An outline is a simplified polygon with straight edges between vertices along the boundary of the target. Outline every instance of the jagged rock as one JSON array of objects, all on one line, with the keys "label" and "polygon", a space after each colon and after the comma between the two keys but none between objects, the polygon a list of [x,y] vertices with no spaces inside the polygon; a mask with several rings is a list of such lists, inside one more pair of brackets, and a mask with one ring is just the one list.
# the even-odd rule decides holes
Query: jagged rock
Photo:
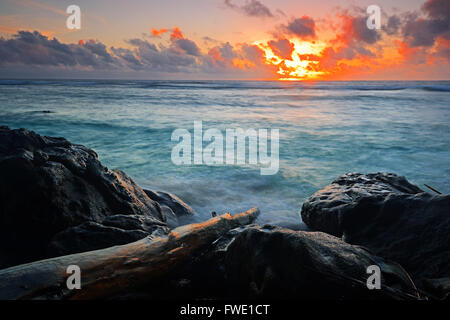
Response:
[{"label": "jagged rock", "polygon": [[416,186],[412,185],[404,178],[391,173],[361,174],[352,173],[341,176],[330,185],[317,192],[304,203],[301,214],[304,222],[313,230],[323,231],[339,237],[342,236],[346,242],[367,247],[377,255],[393,260],[399,263],[411,274],[414,279],[446,277],[450,276],[450,266],[448,258],[450,254],[450,195],[432,195],[424,192]]},{"label": "jagged rock", "polygon": [[149,198],[157,202],[162,205],[169,207],[177,217],[190,216],[194,215],[194,210],[182,200],[176,196],[172,194],[159,191],[153,191],[145,189],[143,190]]},{"label": "jagged rock", "polygon": [[155,191],[144,189],[144,191],[150,199],[159,203],[163,209],[166,217],[168,226],[174,228],[182,224],[191,223],[193,222],[193,218],[195,214],[194,210],[182,200],[176,196],[172,194],[159,191]]},{"label": "jagged rock", "polygon": [[[164,213],[158,203],[150,199],[138,185],[122,171],[110,170],[102,165],[94,151],[84,146],[73,144],[63,138],[45,137],[24,129],[12,130],[7,127],[0,127],[0,240],[2,244],[0,248],[0,268],[43,258],[50,240],[59,232],[86,222],[100,223],[109,215],[133,215],[142,216],[158,225],[165,221]],[[101,239],[91,238],[96,242],[101,243]]]},{"label": "jagged rock", "polygon": [[162,205],[161,207],[164,212],[166,219],[167,226],[171,228],[172,229],[178,227],[180,224],[180,222],[177,215],[173,212],[171,208],[165,205]]}]

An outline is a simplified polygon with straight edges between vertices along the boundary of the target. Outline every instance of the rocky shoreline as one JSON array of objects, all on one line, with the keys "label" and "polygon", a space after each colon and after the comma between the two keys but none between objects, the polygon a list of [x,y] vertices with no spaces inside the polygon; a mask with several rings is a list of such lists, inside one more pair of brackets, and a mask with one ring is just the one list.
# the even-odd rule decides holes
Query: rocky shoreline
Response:
[{"label": "rocky shoreline", "polygon": [[[394,173],[344,174],[309,198],[301,208],[302,218],[311,231],[296,231],[275,226],[258,224],[256,208],[237,215],[224,214],[199,223],[194,210],[175,195],[141,188],[122,171],[109,169],[101,164],[94,150],[70,142],[63,138],[46,137],[24,129],[15,130],[0,126],[0,299],[218,299],[241,298],[308,299],[367,299],[438,300],[447,299],[450,287],[450,195],[429,194]],[[83,271],[82,290],[71,290],[64,288],[67,264],[78,264]],[[370,264],[381,267],[381,290],[368,290],[366,283]]]}]

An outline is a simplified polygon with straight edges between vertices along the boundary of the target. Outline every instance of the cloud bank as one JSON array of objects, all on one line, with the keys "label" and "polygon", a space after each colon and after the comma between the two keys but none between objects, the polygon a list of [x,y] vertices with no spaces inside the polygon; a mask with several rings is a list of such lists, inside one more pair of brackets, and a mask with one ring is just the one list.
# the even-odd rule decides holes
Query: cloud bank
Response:
[{"label": "cloud bank", "polygon": [[[190,78],[200,74],[206,78],[269,79],[296,77],[300,79],[309,72],[321,79],[344,79],[372,74],[386,70],[429,70],[433,68],[448,71],[450,60],[450,2],[446,0],[428,0],[417,11],[400,13],[386,17],[382,30],[369,30],[366,25],[367,16],[362,8],[350,10],[339,10],[333,18],[335,36],[325,42],[321,41],[316,21],[309,16],[292,17],[277,27],[271,39],[261,43],[244,43],[234,44],[203,37],[203,47],[185,36],[180,28],[151,28],[148,36],[126,40],[127,47],[109,47],[100,40],[81,40],[76,43],[63,43],[38,31],[19,31],[9,38],[0,38],[0,70],[8,70],[10,75],[15,70],[24,70],[28,67],[34,70],[58,70],[62,72],[77,72],[105,74],[110,73],[134,73],[142,76],[163,75],[176,75],[181,78]],[[225,3],[251,16],[270,17],[273,13],[258,1],[252,0],[238,6],[230,1]],[[298,44],[321,42],[323,48],[317,52],[309,52]],[[296,68],[303,68],[302,73],[296,72]]]}]

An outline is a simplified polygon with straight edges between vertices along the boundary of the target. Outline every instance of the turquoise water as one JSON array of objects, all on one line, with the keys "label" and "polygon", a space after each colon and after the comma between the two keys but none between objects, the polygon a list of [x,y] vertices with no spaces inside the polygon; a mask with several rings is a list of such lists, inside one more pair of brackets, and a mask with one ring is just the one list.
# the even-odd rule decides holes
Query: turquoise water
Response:
[{"label": "turquoise water", "polygon": [[[445,193],[450,193],[450,82],[320,82],[316,83],[213,81],[38,81],[0,80],[0,124],[15,128],[24,127],[45,135],[63,136],[75,143],[83,144],[96,150],[101,161],[109,167],[124,170],[143,187],[175,193],[192,206],[202,219],[210,216],[210,212],[238,212],[257,205],[262,210],[261,221],[282,224],[300,222],[299,213],[303,200],[343,173],[389,171],[404,175],[411,181],[423,187],[424,182]],[[262,176],[258,167],[249,165],[219,166],[194,165],[188,166],[175,166],[171,160],[171,150],[176,143],[171,141],[171,133],[179,127],[193,132],[193,120],[202,120],[204,129],[249,128],[280,129],[280,169],[276,175]]]}]

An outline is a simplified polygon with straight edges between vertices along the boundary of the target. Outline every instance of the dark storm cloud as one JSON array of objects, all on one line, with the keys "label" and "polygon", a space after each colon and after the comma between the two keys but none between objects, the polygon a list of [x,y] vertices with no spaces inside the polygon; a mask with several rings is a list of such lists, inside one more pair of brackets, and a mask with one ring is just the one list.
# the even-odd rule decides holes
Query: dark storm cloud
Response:
[{"label": "dark storm cloud", "polygon": [[130,39],[125,42],[127,42],[133,46],[137,47],[141,47],[146,49],[149,50],[158,51],[158,48],[152,43],[148,43],[150,42],[140,39],[136,38],[134,39]]},{"label": "dark storm cloud", "polygon": [[384,31],[389,35],[394,35],[398,33],[402,24],[402,20],[399,16],[395,15],[391,15],[393,16],[388,17],[386,25],[384,28]]},{"label": "dark storm cloud", "polygon": [[200,50],[196,43],[190,40],[182,38],[183,39],[177,39],[173,41],[173,45],[178,48],[185,52],[186,54],[194,56],[200,56]]},{"label": "dark storm cloud", "polygon": [[313,19],[309,17],[305,16],[304,17],[298,18],[292,20],[286,25],[282,25],[281,27],[283,31],[289,34],[296,36],[300,38],[315,38],[316,35],[315,30],[315,23]]},{"label": "dark storm cloud", "polygon": [[[193,54],[199,54],[198,47],[194,46],[190,42],[178,42],[185,39],[177,39],[173,41],[169,47],[161,47],[159,48],[153,44],[141,39],[132,39],[127,42],[133,46],[132,50],[123,49],[122,52],[116,52],[120,58],[132,62],[127,65],[133,69],[139,68],[139,70],[150,70],[164,72],[179,72],[183,71],[187,72],[191,71],[191,68],[195,68],[197,62]],[[136,65],[136,62],[131,59],[131,55],[135,57],[141,63]]]},{"label": "dark storm cloud", "polygon": [[118,64],[117,60],[107,52],[106,48],[102,43],[94,41],[90,41],[85,44],[64,44],[55,39],[50,39],[36,31],[34,32],[20,31],[10,39],[0,38],[0,65],[11,64],[37,65],[56,66],[75,66],[79,65],[93,67],[104,67]]},{"label": "dark storm cloud", "polygon": [[101,58],[105,61],[112,63],[114,62],[114,58],[107,52],[107,48],[106,47],[103,43],[91,40],[87,42],[82,46],[86,49],[91,53],[92,53]]},{"label": "dark storm cloud", "polygon": [[137,59],[134,53],[130,50],[122,48],[118,48],[112,47],[111,50],[114,54],[124,60],[125,64],[129,66],[131,68],[135,70],[140,70],[143,66],[143,65],[140,60]]},{"label": "dark storm cloud", "polygon": [[163,72],[176,72],[185,71],[189,72],[197,67],[198,62],[196,58],[201,56],[200,48],[193,41],[182,38],[173,39],[167,47],[159,46],[142,39],[131,39],[126,41],[132,48],[107,48],[102,42],[91,40],[85,42],[81,40],[78,44],[64,44],[55,39],[50,39],[38,32],[20,31],[10,39],[0,38],[0,65],[25,65],[55,67],[69,67],[73,69],[89,67],[98,70],[109,70],[113,69],[120,70],[128,67],[134,70],[155,70]]},{"label": "dark storm cloud", "polygon": [[429,15],[429,17],[436,19],[442,19],[448,21],[450,18],[450,2],[447,0],[429,0],[423,5],[422,9]]},{"label": "dark storm cloud", "polygon": [[241,8],[248,16],[261,17],[273,17],[273,15],[271,11],[264,5],[260,2],[256,0],[251,0],[251,1],[242,6]]},{"label": "dark storm cloud", "polygon": [[228,42],[226,42],[217,47],[219,50],[222,57],[226,59],[231,59],[237,56],[236,55],[236,54],[232,45]]},{"label": "dark storm cloud", "polygon": [[365,17],[357,17],[352,19],[352,30],[354,38],[355,39],[363,42],[367,44],[373,44],[377,42],[377,41],[381,39],[381,36],[379,32],[375,29],[369,29],[367,26],[367,18]]},{"label": "dark storm cloud", "polygon": [[441,20],[416,20],[412,21],[408,21],[404,26],[403,33],[408,43],[412,47],[422,47],[420,46],[428,47],[433,45],[437,36],[444,35],[448,30],[448,26],[446,22]]},{"label": "dark storm cloud", "polygon": [[255,17],[264,17],[269,18],[274,17],[274,16],[270,9],[258,0],[253,0],[247,1],[242,5],[238,5],[234,4],[231,0],[224,0],[224,4],[228,7],[232,9],[237,10],[243,13],[248,16]]},{"label": "dark storm cloud", "polygon": [[429,47],[433,45],[438,37],[442,37],[450,40],[450,1],[446,0],[428,0],[422,7],[422,12],[426,15],[425,19],[419,16],[411,15],[406,19],[406,22],[403,27],[403,34],[410,47]]}]

